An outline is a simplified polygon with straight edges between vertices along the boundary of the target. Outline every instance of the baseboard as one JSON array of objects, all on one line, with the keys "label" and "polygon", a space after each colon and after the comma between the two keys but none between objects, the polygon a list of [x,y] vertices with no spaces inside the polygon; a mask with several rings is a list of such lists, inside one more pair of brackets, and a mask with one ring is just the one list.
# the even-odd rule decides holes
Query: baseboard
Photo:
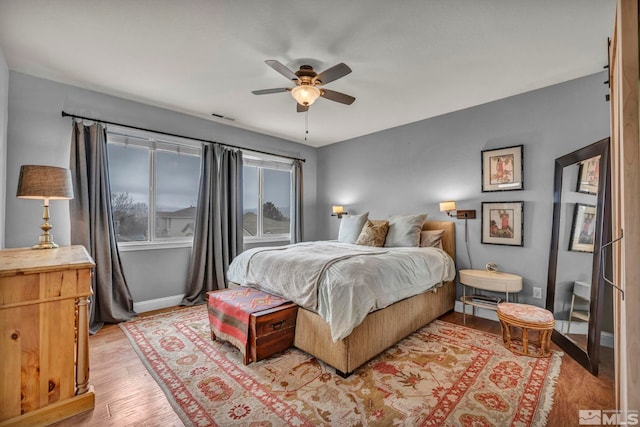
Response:
[{"label": "baseboard", "polygon": [[[475,316],[478,317],[495,321],[497,322],[498,320],[497,316],[496,311],[479,307],[475,307]],[[461,313],[464,311],[462,310],[463,304],[459,300],[455,302],[455,306],[454,311]],[[473,315],[474,306],[467,304],[466,307],[466,314]]]},{"label": "baseboard", "polygon": [[[486,319],[498,321],[497,315],[495,311],[478,307],[475,307],[475,316]],[[611,332],[601,332],[600,344],[605,347],[612,348],[614,347],[614,336]],[[587,323],[585,322],[572,321],[571,328],[572,333],[585,334],[587,333]],[[563,320],[556,320],[556,329],[563,331],[567,331],[568,322]],[[457,312],[462,313],[462,309],[463,305],[461,301],[456,301],[454,310]],[[466,314],[472,315],[473,306],[467,305],[466,310]]]},{"label": "baseboard", "polygon": [[[571,323],[571,334],[586,335],[588,330],[588,323],[583,321],[577,321],[573,320]],[[568,331],[568,320],[556,320],[556,329],[565,333],[569,332]]]},{"label": "baseboard", "polygon": [[610,348],[614,348],[614,334],[609,332],[601,332],[601,344],[602,346]]},{"label": "baseboard", "polygon": [[133,308],[136,313],[142,313],[165,308],[172,307],[180,305],[185,294],[181,294],[146,301],[134,302]]}]

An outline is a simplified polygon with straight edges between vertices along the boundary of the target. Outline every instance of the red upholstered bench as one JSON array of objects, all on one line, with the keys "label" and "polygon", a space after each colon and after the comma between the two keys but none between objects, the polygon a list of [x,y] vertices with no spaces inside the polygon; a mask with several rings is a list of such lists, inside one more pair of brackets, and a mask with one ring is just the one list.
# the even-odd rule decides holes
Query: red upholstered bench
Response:
[{"label": "red upholstered bench", "polygon": [[227,341],[240,350],[245,365],[253,361],[258,361],[289,348],[293,343],[297,313],[297,305],[287,300],[253,288],[239,288],[207,292],[207,302],[212,340],[218,338]]},{"label": "red upholstered bench", "polygon": [[[501,325],[503,342],[504,346],[512,352],[522,355],[537,357],[547,357],[551,355],[551,347],[550,340],[555,322],[553,315],[550,311],[533,305],[513,303],[502,303],[497,305],[497,315]],[[538,339],[534,340],[535,336],[529,336],[533,332],[537,332]],[[522,331],[517,335],[517,327]]]}]

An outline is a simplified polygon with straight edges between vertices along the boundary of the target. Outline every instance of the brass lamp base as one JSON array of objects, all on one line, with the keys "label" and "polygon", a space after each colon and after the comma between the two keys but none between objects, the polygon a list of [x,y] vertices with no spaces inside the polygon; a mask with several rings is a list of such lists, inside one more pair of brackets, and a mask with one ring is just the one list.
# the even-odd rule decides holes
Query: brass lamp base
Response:
[{"label": "brass lamp base", "polygon": [[43,218],[44,222],[41,226],[43,233],[39,237],[39,243],[33,246],[32,245],[32,249],[52,249],[60,247],[53,242],[53,236],[48,232],[54,227],[48,222],[49,218],[49,207],[47,203],[44,206]]},{"label": "brass lamp base", "polygon": [[52,242],[47,242],[45,243],[39,243],[33,246],[32,245],[32,249],[51,249],[60,247],[56,243]]},{"label": "brass lamp base", "polygon": [[[55,243],[53,241],[53,237],[48,231],[51,227],[48,222],[42,225],[44,232],[43,234],[39,236],[39,243],[31,247],[34,249],[51,249],[60,247]],[[45,225],[50,226],[45,230]]]}]

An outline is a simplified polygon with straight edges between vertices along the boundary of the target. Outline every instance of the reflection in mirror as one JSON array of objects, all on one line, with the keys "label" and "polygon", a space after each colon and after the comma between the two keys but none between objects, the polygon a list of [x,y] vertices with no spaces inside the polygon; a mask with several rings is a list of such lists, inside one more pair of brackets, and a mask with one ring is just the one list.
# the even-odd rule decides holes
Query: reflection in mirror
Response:
[{"label": "reflection in mirror", "polygon": [[586,352],[589,315],[590,310],[593,256],[593,248],[595,239],[598,168],[590,165],[598,165],[601,156],[595,156],[589,159],[565,166],[563,170],[560,207],[559,234],[554,308],[553,313],[556,320],[556,329],[578,345]]},{"label": "reflection in mirror", "polygon": [[554,202],[552,236],[548,276],[547,308],[553,312],[556,320],[552,340],[593,374],[597,376],[602,326],[612,323],[603,319],[612,317],[611,297],[605,298],[605,285],[602,279],[602,272],[600,248],[603,241],[609,239],[608,183],[608,138],[556,159],[554,182]]}]

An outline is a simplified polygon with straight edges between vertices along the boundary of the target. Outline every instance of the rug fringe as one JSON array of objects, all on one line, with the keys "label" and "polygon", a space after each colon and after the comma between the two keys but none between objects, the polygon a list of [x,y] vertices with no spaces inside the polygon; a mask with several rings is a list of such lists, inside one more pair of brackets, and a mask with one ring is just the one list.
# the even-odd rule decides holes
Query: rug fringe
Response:
[{"label": "rug fringe", "polygon": [[548,422],[548,417],[554,404],[554,396],[555,388],[561,369],[563,352],[559,351],[553,351],[551,357],[558,360],[550,360],[550,369],[544,385],[537,411],[532,423],[533,426],[546,426]]},{"label": "rug fringe", "polygon": [[[165,395],[169,404],[170,404],[176,414],[186,427],[194,426],[194,424],[175,399],[172,392],[166,385],[164,381],[154,369],[135,339],[125,325],[125,323],[133,322],[137,319],[140,320],[139,315],[137,318],[124,322],[118,323],[118,325],[129,341],[133,349],[138,356],[140,360],[156,383]],[[143,318],[149,318],[169,314],[176,314],[174,313],[180,310],[172,310],[170,311],[147,316]]]}]

